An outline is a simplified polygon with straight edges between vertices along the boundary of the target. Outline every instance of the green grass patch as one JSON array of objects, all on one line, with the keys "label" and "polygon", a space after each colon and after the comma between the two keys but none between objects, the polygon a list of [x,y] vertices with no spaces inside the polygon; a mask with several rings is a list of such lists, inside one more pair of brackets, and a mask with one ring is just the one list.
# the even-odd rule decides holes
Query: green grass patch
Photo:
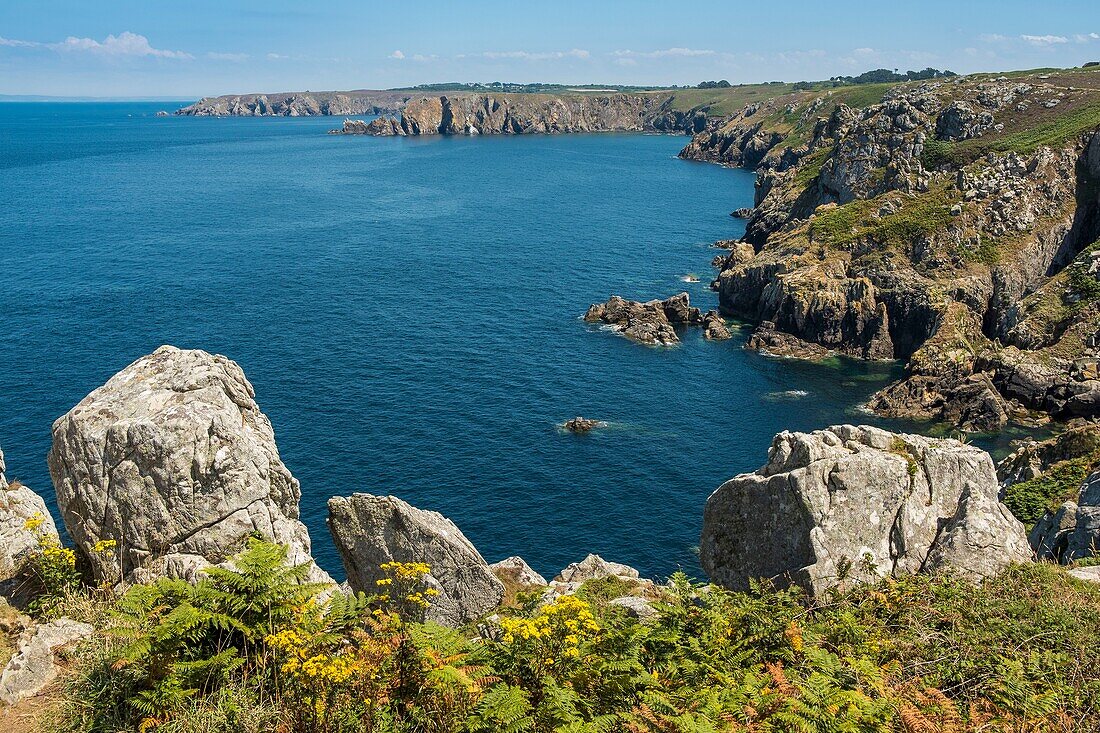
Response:
[{"label": "green grass patch", "polygon": [[887,246],[896,247],[906,245],[921,237],[944,229],[952,219],[949,210],[952,199],[944,187],[901,200],[898,212],[877,217],[877,212],[883,204],[884,197],[865,200],[856,200],[829,210],[816,214],[811,224],[811,235],[814,240],[836,247],[844,247],[859,241],[871,241]]},{"label": "green grass patch", "polygon": [[834,150],[833,147],[819,149],[801,160],[797,171],[794,177],[794,182],[798,188],[804,188],[817,179],[825,162]]},{"label": "green grass patch", "polygon": [[896,85],[892,83],[884,83],[880,84],[873,84],[857,85],[839,89],[833,92],[830,98],[838,104],[842,103],[852,108],[863,108],[883,102],[884,94]]},{"label": "green grass patch", "polygon": [[1065,502],[1076,498],[1082,485],[1096,465],[1100,457],[1094,453],[1093,455],[1060,462],[1038,477],[1011,485],[1005,490],[1004,503],[1019,520],[1029,526],[1033,525],[1048,511],[1054,511]]},{"label": "green grass patch", "polygon": [[960,168],[981,158],[990,152],[999,153],[1013,152],[1023,155],[1029,155],[1042,146],[1059,146],[1084,133],[1100,126],[1100,101],[1092,101],[1068,110],[1059,115],[1056,108],[1043,115],[1018,121],[1022,129],[1003,134],[988,134],[983,137],[955,142],[931,140],[926,143],[921,158],[924,167],[931,170],[946,166],[953,168]]}]

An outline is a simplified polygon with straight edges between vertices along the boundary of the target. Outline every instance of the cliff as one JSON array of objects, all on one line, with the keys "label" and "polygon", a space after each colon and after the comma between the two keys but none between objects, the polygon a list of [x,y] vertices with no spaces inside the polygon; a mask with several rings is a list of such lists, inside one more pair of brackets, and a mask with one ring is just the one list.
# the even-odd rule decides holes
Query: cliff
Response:
[{"label": "cliff", "polygon": [[408,99],[408,95],[400,92],[360,90],[339,92],[293,92],[270,94],[227,95],[202,99],[190,105],[177,110],[175,114],[185,116],[291,116],[383,114],[399,110]]},{"label": "cliff", "polygon": [[788,93],[750,106],[695,135],[680,156],[759,170],[754,209],[746,225],[745,243],[720,261],[715,285],[724,313],[760,322],[766,334],[788,334],[780,350],[796,355],[827,350],[860,358],[907,360],[905,378],[876,395],[870,406],[885,415],[944,420],[972,430],[996,429],[1011,421],[1100,415],[1097,334],[1100,330],[1100,263],[1092,253],[1100,231],[1100,76],[1091,69],[970,77],[951,80]]},{"label": "cliff", "polygon": [[707,112],[701,109],[678,109],[670,93],[641,93],[640,94],[582,95],[509,94],[489,95],[465,94],[410,99],[397,117],[382,117],[368,124],[353,120],[345,121],[343,129],[332,132],[348,134],[395,135],[401,136],[556,133],[628,131],[695,132],[706,128]]}]

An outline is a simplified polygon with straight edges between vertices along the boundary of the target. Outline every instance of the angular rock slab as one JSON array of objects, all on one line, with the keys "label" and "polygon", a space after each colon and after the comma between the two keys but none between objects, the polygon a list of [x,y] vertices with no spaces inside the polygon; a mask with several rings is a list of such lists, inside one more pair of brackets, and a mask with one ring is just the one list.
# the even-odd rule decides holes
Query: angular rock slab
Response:
[{"label": "angular rock slab", "polygon": [[90,636],[94,631],[92,626],[66,618],[62,618],[27,630],[20,638],[17,649],[0,674],[0,702],[12,705],[43,690],[57,677],[58,669],[54,659],[54,650]]},{"label": "angular rock slab", "polygon": [[[225,562],[256,534],[288,547],[289,562],[311,564],[310,581],[331,582],[331,578],[313,564],[307,528],[299,521],[300,485],[280,459],[271,423],[255,402],[253,388],[238,365],[224,356],[163,346],[122,370],[53,424],[53,444],[48,461],[64,523],[97,581],[144,581],[163,576],[191,579],[204,567]],[[95,552],[99,540],[116,540],[114,552]]]},{"label": "angular rock slab", "polygon": [[546,586],[547,582],[544,577],[532,569],[521,556],[511,556],[505,559],[489,565],[496,576],[503,581],[521,587]]},{"label": "angular rock slab", "polygon": [[504,596],[504,586],[478,551],[451,520],[436,512],[418,509],[395,497],[357,493],[349,497],[334,497],[328,501],[328,525],[347,572],[348,582],[352,589],[368,593],[378,592],[377,581],[387,577],[380,566],[388,562],[425,562],[432,568],[426,582],[438,591],[426,613],[426,619],[446,626],[457,627],[481,617],[498,607]]},{"label": "angular rock slab", "polygon": [[956,441],[895,434],[877,428],[845,425],[808,433],[781,432],[774,438],[765,467],[725,482],[707,501],[699,553],[703,569],[715,583],[737,589],[747,588],[751,578],[771,578],[782,584],[795,583],[818,595],[832,587],[890,576],[949,567],[971,577],[988,576],[1011,563],[1032,559],[1023,526],[998,502],[998,483],[991,458],[982,450]]}]

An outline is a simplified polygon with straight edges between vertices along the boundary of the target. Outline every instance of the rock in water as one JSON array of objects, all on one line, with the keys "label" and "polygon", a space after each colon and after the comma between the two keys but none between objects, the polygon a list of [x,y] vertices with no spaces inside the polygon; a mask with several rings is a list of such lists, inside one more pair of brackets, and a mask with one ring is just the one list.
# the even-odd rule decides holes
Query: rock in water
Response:
[{"label": "rock in water", "polygon": [[457,627],[484,616],[499,605],[504,595],[504,586],[474,546],[450,520],[436,512],[418,509],[395,497],[357,493],[349,497],[334,497],[328,501],[328,525],[337,549],[343,559],[350,586],[357,591],[372,593],[378,590],[377,581],[387,577],[380,565],[393,561],[426,563],[432,568],[426,582],[439,592],[426,612],[426,619],[448,626]]},{"label": "rock in water", "polygon": [[702,568],[714,582],[735,589],[746,588],[751,578],[773,578],[782,583],[796,583],[819,595],[829,587],[907,573],[949,568],[973,578],[991,575],[1011,563],[1032,559],[1022,525],[998,500],[998,485],[991,457],[982,450],[956,441],[895,434],[874,427],[845,425],[808,433],[780,432],[772,442],[768,463],[754,473],[740,475],[722,485],[707,501],[700,547]]},{"label": "rock in water", "polygon": [[[64,523],[97,582],[142,581],[161,576],[193,579],[205,565],[222,563],[244,548],[254,533],[288,547],[289,562],[311,564],[311,581],[332,582],[328,575],[312,564],[308,532],[299,519],[300,485],[280,459],[271,424],[255,402],[253,389],[238,364],[223,356],[163,346],[118,373],[53,424],[53,444],[48,461]],[[114,551],[95,551],[99,540],[115,540]]]},{"label": "rock in water", "polygon": [[603,427],[607,424],[598,420],[578,416],[563,423],[563,428],[568,431],[575,433],[586,433],[599,427]]},{"label": "rock in water", "polygon": [[702,315],[699,309],[691,306],[688,293],[683,292],[663,300],[652,300],[645,303],[623,299],[619,296],[613,296],[605,303],[591,305],[584,316],[584,321],[591,323],[601,322],[616,327],[623,336],[643,344],[669,346],[680,342],[675,330],[676,326],[703,325]]},{"label": "rock in water", "polygon": [[704,338],[711,340],[725,340],[731,338],[731,333],[723,318],[714,310],[710,310],[703,316]]},{"label": "rock in water", "polygon": [[26,584],[25,566],[28,559],[40,547],[40,538],[57,542],[58,534],[53,520],[42,498],[30,489],[18,482],[9,484],[4,476],[5,466],[3,454],[0,450],[0,594],[12,600],[15,605],[20,606],[27,600],[23,591],[32,591]]}]

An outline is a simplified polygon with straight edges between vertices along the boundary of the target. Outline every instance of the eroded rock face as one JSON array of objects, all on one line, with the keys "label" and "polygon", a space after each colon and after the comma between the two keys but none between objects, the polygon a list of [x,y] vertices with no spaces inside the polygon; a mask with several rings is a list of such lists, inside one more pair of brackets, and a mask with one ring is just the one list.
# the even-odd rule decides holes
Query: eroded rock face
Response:
[{"label": "eroded rock face", "polygon": [[544,601],[550,601],[559,596],[575,593],[586,581],[613,577],[639,588],[648,588],[654,586],[651,581],[640,579],[640,573],[634,568],[620,563],[608,561],[596,554],[590,554],[578,562],[572,563],[565,568],[550,582],[548,590],[544,595]]},{"label": "eroded rock face", "polygon": [[1032,558],[1023,527],[998,501],[998,486],[992,461],[986,452],[953,440],[936,440],[914,435],[897,435],[874,427],[836,426],[811,433],[780,432],[774,439],[767,464],[754,473],[743,474],[725,483],[707,501],[700,547],[701,563],[713,582],[736,589],[745,588],[751,578],[774,578],[777,582],[799,584],[814,593],[853,582],[872,581],[882,577],[948,568],[974,578],[993,574],[1010,563]]},{"label": "eroded rock face", "polygon": [[[143,581],[162,576],[194,579],[205,565],[223,563],[243,548],[254,533],[288,547],[290,562],[312,564],[311,581],[331,582],[330,578],[312,563],[309,534],[299,518],[300,485],[280,459],[271,424],[255,402],[253,389],[238,364],[223,356],[165,345],[119,372],[53,424],[53,444],[48,460],[62,518],[96,582]],[[112,552],[96,552],[93,546],[102,539],[118,543]]]},{"label": "eroded rock face", "polygon": [[9,484],[4,475],[5,465],[3,454],[0,450],[0,595],[11,598],[19,605],[25,600],[22,591],[25,566],[28,559],[40,547],[40,538],[58,542],[58,534],[53,520],[43,499],[27,487],[17,482]]},{"label": "eroded rock face", "polygon": [[387,577],[380,566],[389,562],[421,562],[429,564],[431,571],[425,581],[438,592],[426,614],[427,619],[448,626],[457,627],[484,616],[499,605],[504,595],[504,586],[477,550],[452,521],[436,512],[418,509],[395,497],[358,493],[348,497],[334,497],[328,501],[328,525],[347,572],[348,582],[353,590],[371,593],[378,591],[377,581]]}]

